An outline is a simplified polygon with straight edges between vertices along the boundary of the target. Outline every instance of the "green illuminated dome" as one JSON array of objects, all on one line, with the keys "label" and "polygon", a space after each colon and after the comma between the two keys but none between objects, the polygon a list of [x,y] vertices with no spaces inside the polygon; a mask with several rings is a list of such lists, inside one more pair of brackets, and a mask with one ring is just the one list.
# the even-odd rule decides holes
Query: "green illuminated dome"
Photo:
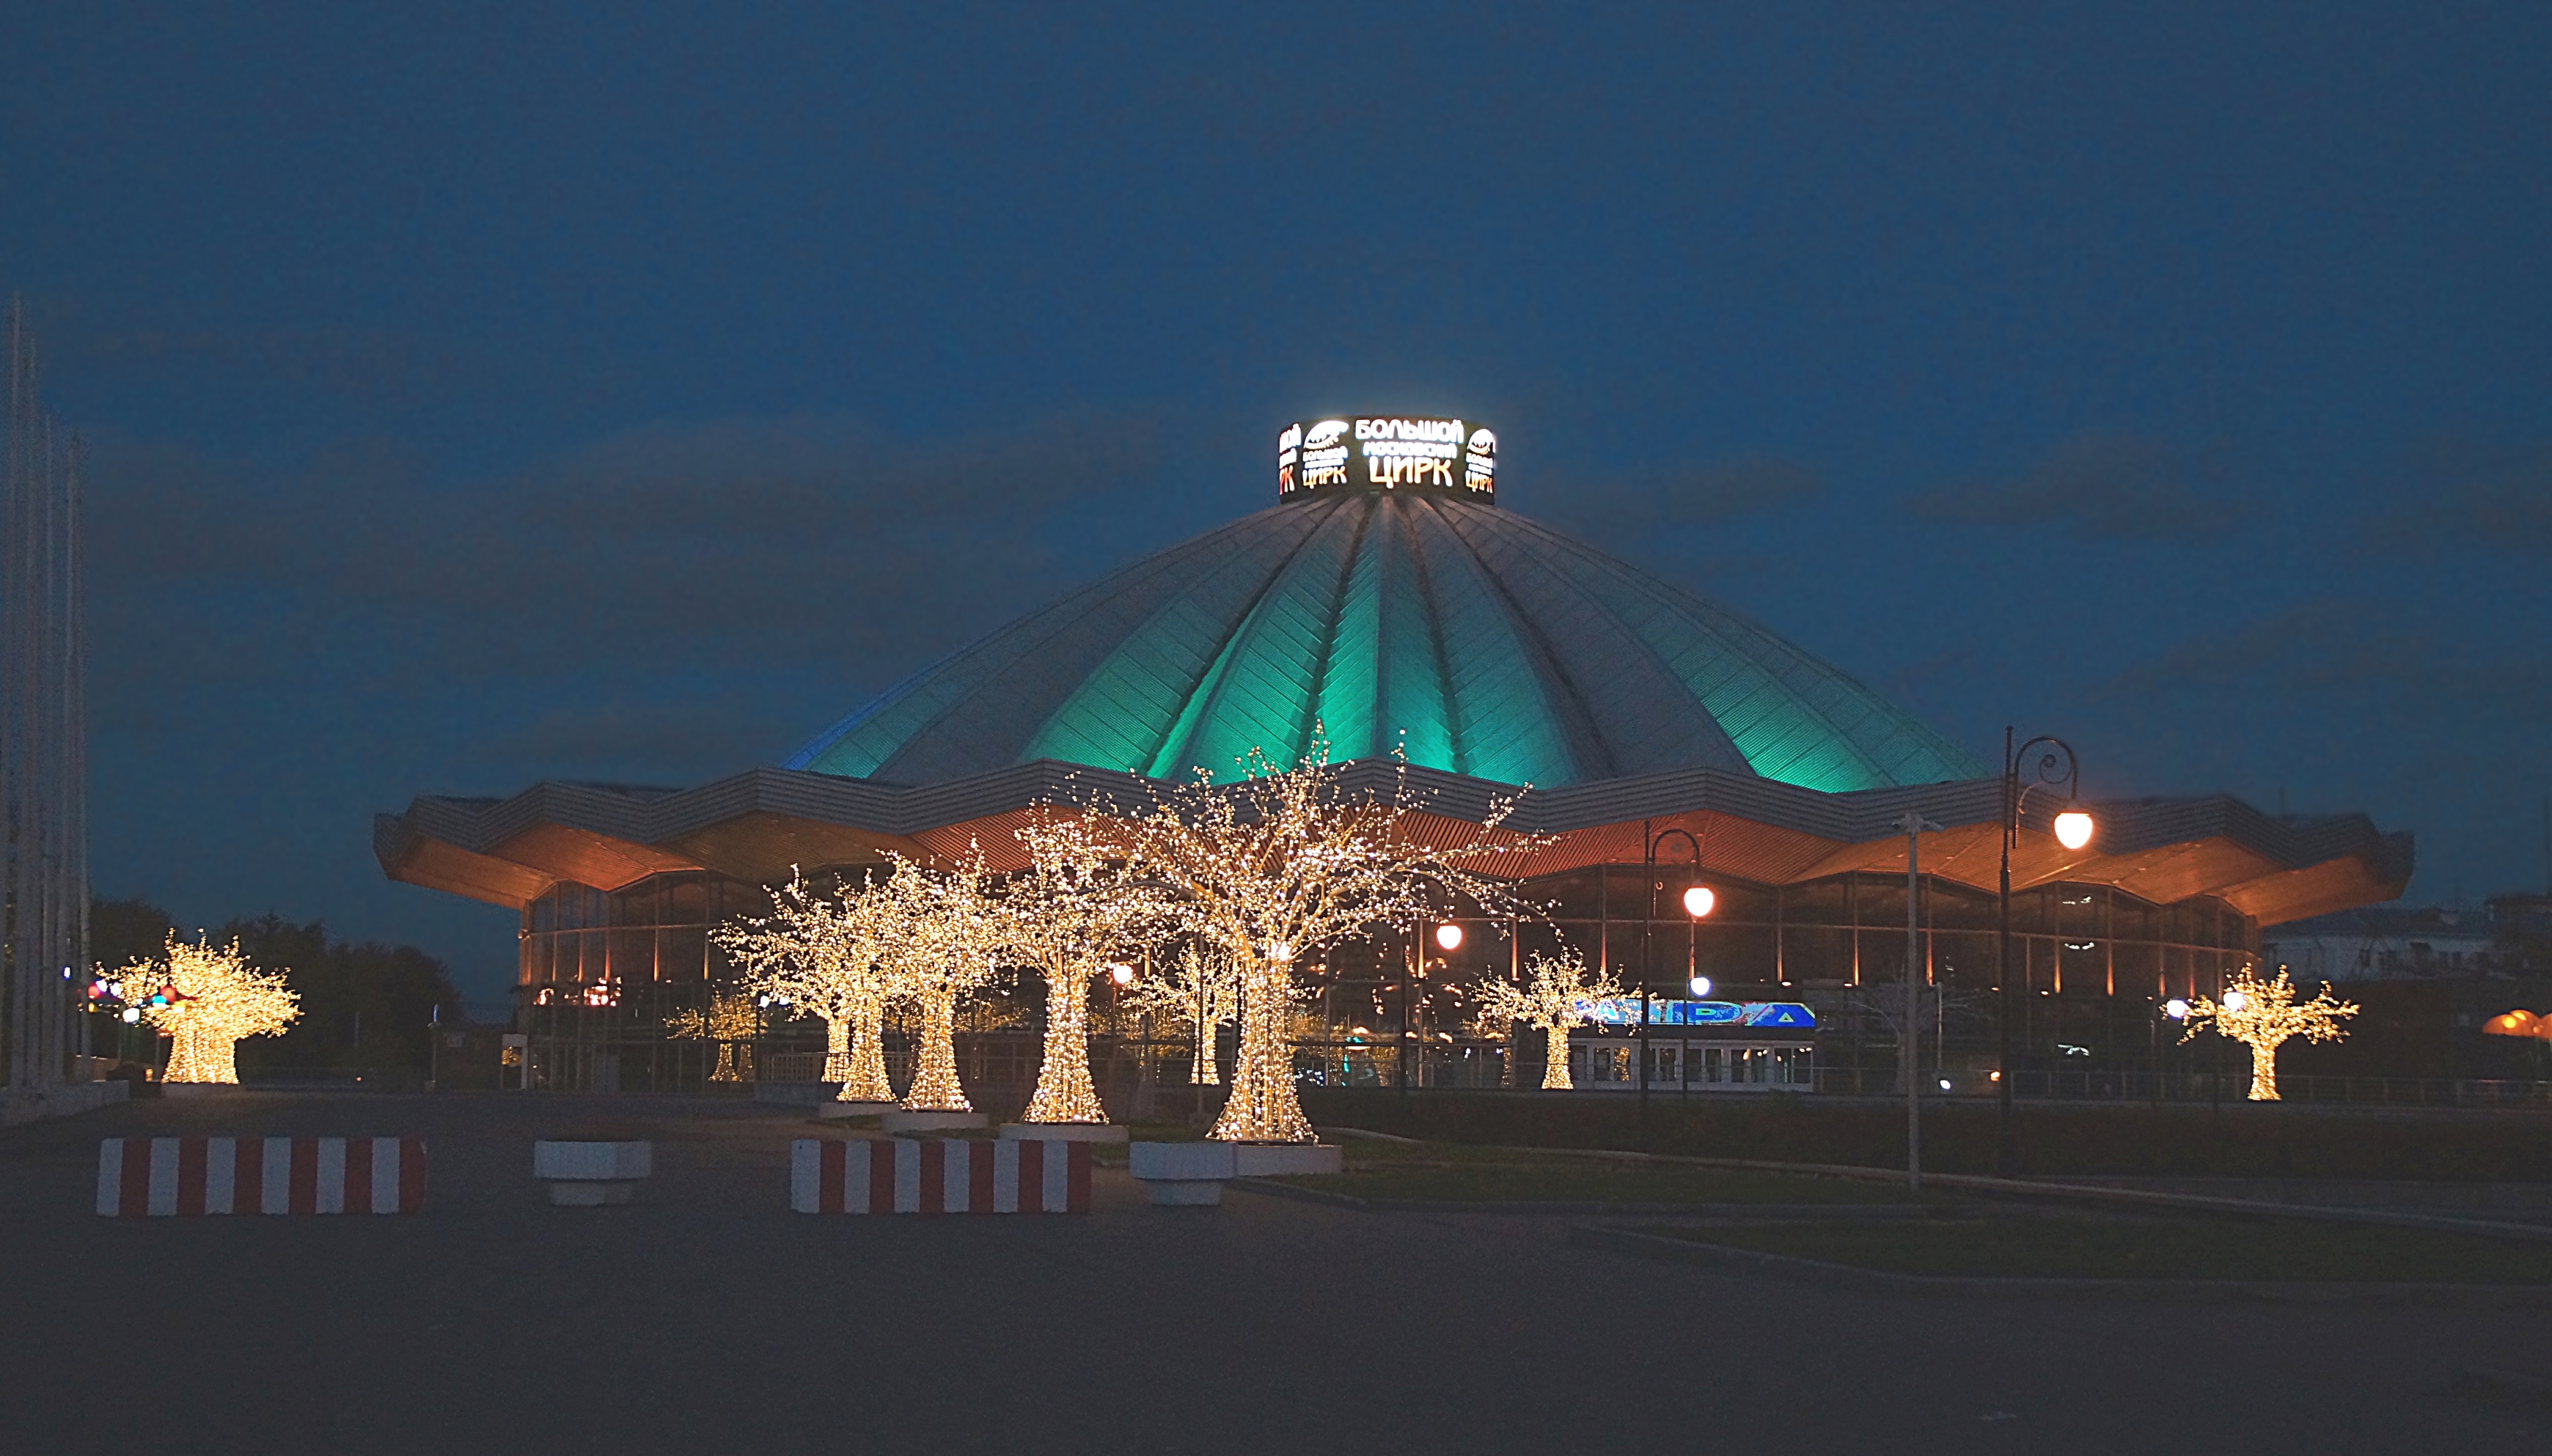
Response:
[{"label": "green illuminated dome", "polygon": [[1300,756],[1320,723],[1337,761],[1386,756],[1400,746],[1412,763],[1500,782],[1555,786],[1689,769],[1735,771],[1829,792],[1982,777],[1966,755],[1848,676],[1737,613],[1676,588],[1528,519],[1449,492],[1331,490],[1307,494],[1139,561],[921,671],[817,737],[788,767],[903,784],[939,783],[1042,758],[1172,779],[1204,767],[1226,780],[1253,746],[1283,764]]}]

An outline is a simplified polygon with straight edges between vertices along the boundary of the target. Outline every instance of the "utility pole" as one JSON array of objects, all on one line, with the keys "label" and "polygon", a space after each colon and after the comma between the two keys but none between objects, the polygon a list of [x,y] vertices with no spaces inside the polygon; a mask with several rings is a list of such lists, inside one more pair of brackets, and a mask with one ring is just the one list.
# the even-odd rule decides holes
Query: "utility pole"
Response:
[{"label": "utility pole", "polygon": [[1924,830],[1938,832],[1943,827],[1924,819],[1919,812],[1909,810],[1898,822],[1907,837],[1906,945],[1904,975],[1903,1034],[1899,1040],[1906,1084],[1907,1142],[1907,1178],[1909,1191],[1921,1192],[1921,1123],[1920,993],[1919,836]]}]

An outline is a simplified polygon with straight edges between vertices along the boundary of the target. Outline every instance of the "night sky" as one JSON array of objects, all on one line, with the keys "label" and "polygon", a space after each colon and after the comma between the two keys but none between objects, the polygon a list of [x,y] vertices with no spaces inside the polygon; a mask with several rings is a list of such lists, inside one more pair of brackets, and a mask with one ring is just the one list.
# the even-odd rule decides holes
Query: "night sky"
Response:
[{"label": "night sky", "polygon": [[685,785],[780,759],[879,688],[1100,571],[1273,501],[1272,437],[1285,421],[1339,408],[1454,413],[1502,432],[1501,499],[1767,622],[1991,759],[2004,722],[2072,739],[2094,796],[2233,791],[2272,811],[2359,810],[2420,837],[2416,900],[2542,886],[2540,800],[2552,784],[2552,10],[2538,6],[1819,7],[886,7],[614,6],[615,23],[512,2],[479,8],[10,6],[0,12],[0,286],[22,290],[50,355],[49,401],[92,443],[94,876],[100,893],[150,895],[190,925],[266,911],[432,949],[479,1000],[511,978],[513,912],[385,882],[370,852],[371,817],[420,793],[506,794],[548,777]]}]

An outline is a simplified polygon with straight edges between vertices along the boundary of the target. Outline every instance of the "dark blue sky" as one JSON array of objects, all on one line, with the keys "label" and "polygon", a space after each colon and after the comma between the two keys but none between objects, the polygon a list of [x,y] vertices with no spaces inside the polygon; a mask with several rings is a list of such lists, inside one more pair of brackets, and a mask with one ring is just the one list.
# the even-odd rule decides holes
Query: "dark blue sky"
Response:
[{"label": "dark blue sky", "polygon": [[153,895],[190,924],[265,910],[428,946],[482,996],[510,975],[512,914],[383,882],[369,852],[370,816],[422,791],[503,794],[547,776],[685,783],[774,760],[912,668],[1105,568],[1268,502],[1271,435],[1287,419],[1342,405],[1455,413],[1500,427],[1505,505],[1545,518],[1767,622],[1889,692],[1984,757],[2007,720],[2074,740],[2095,795],[2230,791],[2418,831],[2425,899],[2540,884],[2539,803],[2552,773],[2552,13],[2541,7],[609,7],[613,21],[516,2],[480,8],[15,6],[0,12],[0,283],[24,290],[52,357],[51,401],[94,441],[95,878],[102,892]]}]

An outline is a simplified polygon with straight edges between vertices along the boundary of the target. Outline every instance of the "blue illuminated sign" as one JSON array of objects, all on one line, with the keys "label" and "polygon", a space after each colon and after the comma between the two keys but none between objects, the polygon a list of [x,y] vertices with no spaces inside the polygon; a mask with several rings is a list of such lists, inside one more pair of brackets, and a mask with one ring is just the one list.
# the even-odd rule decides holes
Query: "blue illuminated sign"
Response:
[{"label": "blue illuminated sign", "polygon": [[[1750,1002],[1652,998],[1648,1002],[1649,1026],[1751,1027],[1787,1030],[1814,1030],[1818,1024],[1814,1011],[1805,1004],[1789,1002]],[[1634,1026],[1639,1024],[1641,1001],[1635,996],[1580,999],[1575,1006],[1581,1016],[1604,1025]]]}]

